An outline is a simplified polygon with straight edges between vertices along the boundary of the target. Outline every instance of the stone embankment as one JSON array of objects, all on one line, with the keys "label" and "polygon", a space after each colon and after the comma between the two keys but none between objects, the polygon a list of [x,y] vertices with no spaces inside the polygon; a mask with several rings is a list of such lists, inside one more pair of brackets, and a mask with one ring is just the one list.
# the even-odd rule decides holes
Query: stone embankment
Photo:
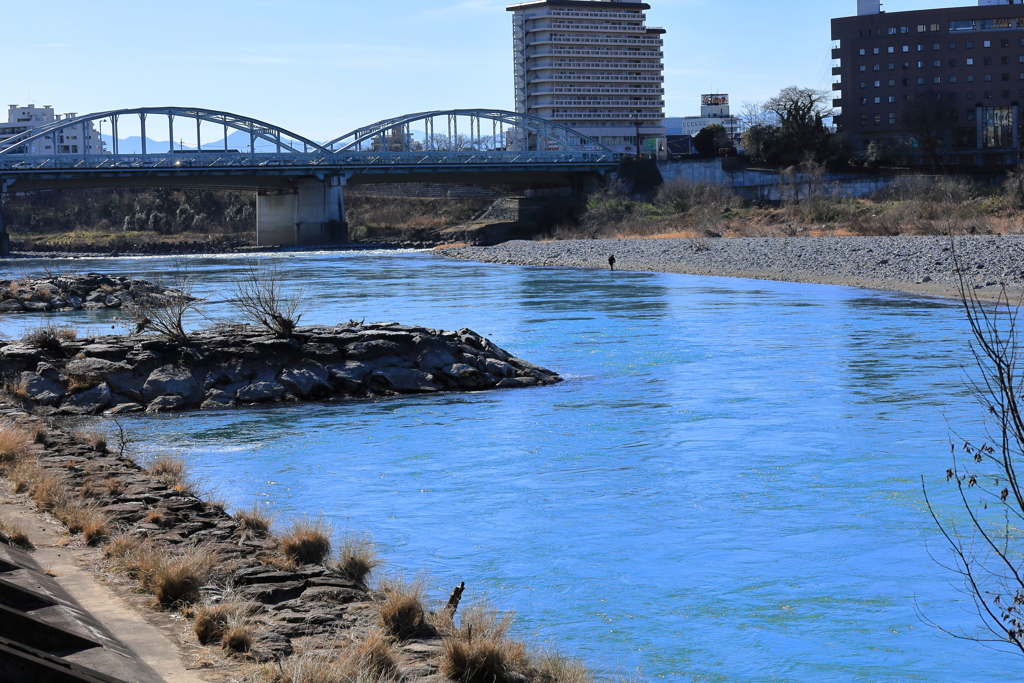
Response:
[{"label": "stone embankment", "polygon": [[608,256],[615,256],[615,270],[678,273],[853,286],[875,289],[898,290],[933,296],[957,297],[959,284],[953,249],[968,287],[980,298],[996,298],[1005,286],[1012,297],[1024,292],[1024,234],[944,237],[926,236],[868,237],[804,237],[578,240],[547,242],[514,241],[491,247],[450,248],[437,252],[443,256],[502,264],[609,269]]},{"label": "stone embankment", "polygon": [[150,299],[163,296],[182,296],[180,291],[162,287],[144,279],[92,274],[69,274],[37,278],[25,278],[13,280],[0,280],[0,313],[93,310],[122,307],[144,297]]},{"label": "stone embankment", "polygon": [[[257,661],[271,661],[293,654],[292,639],[345,632],[357,638],[373,626],[381,597],[363,585],[328,565],[298,565],[284,561],[280,543],[273,535],[248,529],[218,506],[169,484],[107,446],[79,438],[75,434],[52,426],[47,427],[13,406],[0,404],[0,422],[7,428],[16,426],[35,431],[38,445],[35,458],[41,468],[59,478],[61,486],[83,497],[108,523],[109,528],[144,542],[147,547],[172,555],[201,552],[216,558],[216,564],[202,592],[211,603],[228,593],[235,599],[251,601],[253,640],[249,656]],[[421,670],[428,655],[436,656],[441,644],[416,642],[402,645],[407,678],[433,673]]]},{"label": "stone embankment", "polygon": [[404,394],[528,387],[562,381],[556,373],[515,357],[471,330],[447,331],[389,323],[353,324],[330,327],[301,327],[288,339],[281,339],[244,327],[224,327],[193,334],[186,345],[142,335],[68,339],[60,335],[31,334],[19,342],[0,343],[0,358],[7,394],[21,400],[25,407],[40,415],[77,415],[212,408],[297,400],[338,400]]}]

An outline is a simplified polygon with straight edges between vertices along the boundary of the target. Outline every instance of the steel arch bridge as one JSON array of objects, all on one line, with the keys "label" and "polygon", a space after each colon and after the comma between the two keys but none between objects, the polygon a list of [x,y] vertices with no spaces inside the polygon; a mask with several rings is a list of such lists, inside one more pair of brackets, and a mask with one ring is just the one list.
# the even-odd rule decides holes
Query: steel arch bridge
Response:
[{"label": "steel arch bridge", "polygon": [[[7,252],[2,206],[4,193],[51,189],[121,187],[202,187],[258,191],[258,242],[268,244],[337,243],[345,225],[342,186],[361,183],[442,182],[520,186],[576,186],[595,183],[619,164],[615,152],[561,124],[518,113],[492,109],[460,109],[428,111],[382,120],[322,144],[271,123],[223,111],[180,107],[146,107],[104,111],[54,121],[0,140],[0,254]],[[94,122],[110,122],[113,141],[111,152],[91,150],[86,137],[92,134]],[[125,154],[119,150],[119,133],[137,119],[142,151]],[[175,148],[175,124],[195,129],[195,149]],[[146,133],[162,129],[160,119],[166,119],[167,149],[152,150]],[[244,133],[248,149],[231,149],[228,137],[234,132]],[[413,123],[423,124],[423,141],[414,140]],[[213,142],[203,143],[204,130]],[[70,144],[71,138],[84,144]]]}]

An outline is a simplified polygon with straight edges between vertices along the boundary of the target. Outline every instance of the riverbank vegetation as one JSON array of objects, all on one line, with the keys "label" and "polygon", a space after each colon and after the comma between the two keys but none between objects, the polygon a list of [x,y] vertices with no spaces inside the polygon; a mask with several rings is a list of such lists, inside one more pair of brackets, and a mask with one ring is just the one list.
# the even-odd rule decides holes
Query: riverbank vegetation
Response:
[{"label": "riverbank vegetation", "polygon": [[864,199],[840,196],[828,183],[821,180],[821,167],[812,164],[800,175],[780,176],[780,186],[788,198],[780,203],[760,203],[744,199],[729,188],[676,180],[665,182],[656,192],[645,196],[634,195],[617,186],[591,196],[577,224],[562,224],[542,238],[553,239],[657,237],[763,237],[773,236],[870,235],[1009,234],[1024,231],[1024,172],[1014,172],[1003,183],[987,184],[954,177],[906,177]]}]

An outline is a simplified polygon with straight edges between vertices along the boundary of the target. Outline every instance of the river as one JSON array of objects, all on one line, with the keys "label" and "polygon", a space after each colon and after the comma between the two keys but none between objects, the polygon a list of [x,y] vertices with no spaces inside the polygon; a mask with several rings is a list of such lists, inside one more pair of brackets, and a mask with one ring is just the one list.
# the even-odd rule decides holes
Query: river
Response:
[{"label": "river", "polygon": [[[580,657],[599,671],[674,681],[936,681],[978,682],[1011,679],[1020,673],[1014,658],[941,637],[917,613],[947,625],[970,624],[969,602],[949,585],[950,576],[928,554],[945,559],[936,531],[922,507],[921,474],[946,512],[957,512],[945,480],[951,430],[976,430],[979,410],[964,387],[962,366],[969,365],[968,331],[956,302],[848,288],[680,275],[484,265],[412,253],[296,253],[271,257],[307,289],[305,322],[396,321],[445,329],[470,327],[523,358],[559,371],[567,381],[554,387],[128,418],[125,424],[142,439],[144,454],[179,453],[233,506],[263,500],[281,516],[323,513],[339,530],[372,532],[390,571],[430,573],[431,597],[441,600],[459,580],[467,583],[467,600],[485,595],[502,608],[517,610],[518,633],[530,642]],[[18,272],[50,268],[151,276],[167,272],[171,258],[15,262]],[[229,298],[231,276],[245,263],[239,257],[194,258],[199,293],[214,302]],[[102,333],[119,324],[109,311],[52,315],[57,320]],[[9,335],[37,321],[24,316],[5,320]],[[208,306],[211,320],[231,314],[228,304]]]}]

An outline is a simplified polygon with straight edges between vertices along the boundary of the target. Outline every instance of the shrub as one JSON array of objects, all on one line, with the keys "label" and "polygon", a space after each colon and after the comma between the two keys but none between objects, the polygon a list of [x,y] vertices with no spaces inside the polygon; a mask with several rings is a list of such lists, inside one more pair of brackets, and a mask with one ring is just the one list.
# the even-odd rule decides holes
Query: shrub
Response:
[{"label": "shrub", "polygon": [[84,541],[91,545],[107,537],[110,532],[110,521],[108,516],[96,506],[84,504],[74,499],[67,498],[53,510],[54,516],[67,526],[70,533],[74,534],[81,533]]},{"label": "shrub", "polygon": [[178,456],[165,456],[156,457],[147,467],[147,471],[171,489],[182,494],[199,497],[205,493],[201,481],[191,476],[187,470],[187,464],[184,459]]},{"label": "shrub", "polygon": [[292,657],[275,665],[268,665],[261,671],[260,680],[266,683],[396,683],[402,680],[398,667],[391,639],[385,634],[377,630],[371,630],[362,641],[349,641],[337,644],[331,649],[306,652]]},{"label": "shrub", "polygon": [[238,617],[237,616],[229,619],[224,628],[221,640],[221,645],[224,649],[232,652],[241,653],[249,652],[251,650],[254,638],[254,627],[252,621],[244,617]]},{"label": "shrub", "polygon": [[327,559],[331,552],[330,527],[320,516],[315,518],[300,518],[292,520],[286,530],[279,538],[282,550],[287,560],[296,566],[321,564]]},{"label": "shrub", "polygon": [[280,338],[286,339],[290,338],[302,315],[301,309],[304,298],[304,288],[290,288],[286,285],[287,277],[284,269],[277,265],[265,265],[258,263],[249,263],[234,284],[232,299],[246,321],[257,325]]},{"label": "shrub", "polygon": [[69,341],[77,338],[77,330],[68,326],[61,326],[50,323],[26,332],[21,339],[25,343],[58,354],[63,354],[62,341]]},{"label": "shrub", "polygon": [[338,572],[359,583],[365,585],[368,575],[382,563],[376,553],[375,547],[371,538],[365,535],[347,535],[342,539],[334,567]]},{"label": "shrub", "polygon": [[216,554],[200,546],[187,546],[178,554],[173,555],[165,552],[157,552],[147,559],[149,566],[140,567],[145,572],[141,575],[143,586],[152,592],[162,606],[170,606],[195,602],[200,597],[199,588],[205,584],[216,562]]},{"label": "shrub", "polygon": [[578,660],[555,654],[545,654],[540,657],[538,662],[532,666],[531,678],[538,683],[593,683],[594,679],[593,675],[585,665]]},{"label": "shrub", "polygon": [[406,581],[403,577],[397,576],[388,577],[381,580],[378,589],[385,597],[379,611],[379,623],[385,632],[401,640],[405,640],[419,636],[431,635],[436,632],[433,626],[428,620],[425,602],[425,592],[426,578],[421,575],[411,582]]},{"label": "shrub", "polygon": [[9,424],[0,424],[0,468],[7,468],[16,464],[31,453],[33,441],[33,434],[27,430],[15,425]]},{"label": "shrub", "polygon": [[77,430],[74,434],[78,439],[84,442],[91,448],[102,453],[106,453],[108,449],[108,443],[105,435],[95,430]]},{"label": "shrub", "polygon": [[522,642],[510,639],[508,634],[513,621],[513,614],[500,615],[488,602],[480,602],[465,610],[457,628],[451,620],[441,626],[445,637],[438,671],[449,678],[465,683],[493,683],[497,681],[511,681],[530,673],[530,662],[526,647]]},{"label": "shrub", "polygon": [[244,528],[250,531],[263,534],[268,533],[273,523],[273,515],[256,500],[249,508],[236,511],[232,513],[232,517]]},{"label": "shrub", "polygon": [[235,621],[246,619],[256,612],[256,607],[253,602],[234,599],[225,599],[216,603],[202,603],[194,607],[192,611],[193,620],[193,631],[201,644],[206,645],[222,640],[228,625]]},{"label": "shrub", "polygon": [[30,550],[34,547],[26,531],[18,523],[0,520],[0,542]]}]

